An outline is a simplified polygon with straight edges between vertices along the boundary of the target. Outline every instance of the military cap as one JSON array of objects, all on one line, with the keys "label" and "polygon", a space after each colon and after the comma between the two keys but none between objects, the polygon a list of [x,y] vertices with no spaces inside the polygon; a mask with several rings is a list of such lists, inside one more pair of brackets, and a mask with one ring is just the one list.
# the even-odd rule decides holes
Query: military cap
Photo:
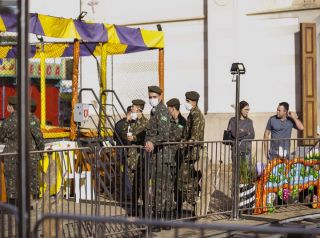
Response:
[{"label": "military cap", "polygon": [[162,91],[158,86],[149,86],[148,89],[149,92],[157,93],[157,94],[161,95]]},{"label": "military cap", "polygon": [[200,96],[199,93],[198,93],[195,91],[188,91],[190,92],[186,92],[185,96],[187,97],[185,98],[193,101],[195,101],[199,100]]},{"label": "military cap", "polygon": [[180,105],[180,103],[179,99],[175,98],[170,99],[168,102],[167,100],[167,104],[166,102],[167,106],[173,107],[174,106]]},{"label": "military cap", "polygon": [[18,98],[15,96],[12,96],[8,97],[8,104],[13,105],[17,105],[18,103]]},{"label": "military cap", "polygon": [[132,100],[132,105],[139,105],[144,106],[145,105],[145,101],[140,99],[134,99],[136,100]]}]

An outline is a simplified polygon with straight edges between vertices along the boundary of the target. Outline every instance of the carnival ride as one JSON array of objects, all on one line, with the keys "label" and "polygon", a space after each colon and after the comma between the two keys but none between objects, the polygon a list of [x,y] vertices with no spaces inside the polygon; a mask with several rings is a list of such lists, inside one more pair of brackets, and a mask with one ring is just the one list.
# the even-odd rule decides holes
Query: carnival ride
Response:
[{"label": "carnival ride", "polygon": [[[45,139],[58,141],[64,139],[64,143],[54,143],[55,149],[71,149],[70,145],[75,143],[65,143],[65,140],[77,141],[79,147],[84,146],[102,148],[104,141],[113,136],[115,121],[116,120],[113,116],[108,114],[106,107],[111,103],[106,101],[108,94],[113,94],[121,107],[117,109],[118,115],[125,111],[116,93],[107,84],[107,66],[108,56],[154,50],[159,50],[158,65],[158,72],[159,86],[164,90],[164,33],[160,31],[147,30],[104,23],[96,23],[88,22],[78,19],[69,19],[33,13],[29,15],[29,33],[36,35],[41,42],[30,44],[30,50],[29,59],[35,59],[39,60],[40,92],[40,116],[41,128]],[[47,124],[48,100],[51,97],[46,90],[47,79],[46,74],[48,64],[47,60],[54,58],[62,59],[67,57],[72,59],[72,90],[70,127],[52,126]],[[99,77],[99,94],[98,97],[92,88],[79,88],[79,62],[81,57],[87,57],[92,56],[98,59],[99,67],[98,71]],[[76,103],[85,103],[82,98],[83,92],[91,92],[98,105],[98,110],[92,104],[88,103],[97,114],[98,122],[96,122],[91,118],[95,127],[83,132],[79,124],[74,121],[74,111]],[[16,33],[19,23],[16,15],[7,13],[0,13],[0,33]],[[2,42],[0,45],[0,60],[6,59],[10,60],[17,58],[17,46],[15,42]],[[106,172],[111,173],[110,177],[114,176],[112,169],[119,169],[120,165],[112,166],[120,162],[115,160],[111,162],[110,155],[102,155],[103,160],[109,160],[110,168],[100,172],[101,176],[105,176]],[[79,153],[75,162],[75,170],[91,170],[91,166],[80,160],[83,156]],[[6,104],[7,98],[3,97],[2,104]],[[5,191],[4,187],[4,179],[2,179],[2,190]],[[47,161],[42,165],[45,171]],[[52,194],[57,190],[55,185]],[[115,135],[118,139],[121,142],[119,135]],[[59,177],[57,183],[62,183]],[[64,154],[59,153],[57,157]],[[90,139],[80,140],[89,137]],[[65,39],[65,43],[60,41]],[[105,191],[110,191],[105,187]],[[64,145],[67,147],[58,147]]]},{"label": "carnival ride", "polygon": [[[77,126],[73,119],[74,115],[72,114],[70,122],[70,128],[49,127],[46,123],[46,102],[47,98],[46,89],[46,59],[53,58],[57,58],[72,57],[73,61],[72,80],[72,113],[76,103],[80,102],[78,89],[79,87],[79,61],[80,57],[92,56],[96,57],[100,57],[100,95],[97,97],[100,108],[99,117],[99,130],[94,135],[107,136],[107,122],[112,127],[112,121],[108,120],[107,114],[105,109],[107,94],[112,93],[107,86],[107,60],[108,56],[119,54],[126,54],[135,52],[159,49],[159,84],[162,89],[164,85],[163,70],[163,65],[164,57],[163,53],[164,43],[164,34],[160,31],[154,31],[102,23],[93,23],[80,20],[68,19],[38,14],[30,14],[30,21],[29,25],[30,33],[43,37],[54,39],[62,39],[69,40],[69,42],[42,42],[30,45],[30,59],[40,59],[40,71],[41,75],[40,79],[41,109],[40,116],[41,126],[45,138],[62,138],[69,137],[73,141],[77,136]],[[0,14],[0,32],[16,32],[18,23],[16,15],[10,14]],[[0,59],[17,58],[17,49],[16,44],[2,44],[0,47]]]},{"label": "carnival ride", "polygon": [[268,163],[261,176],[256,183],[255,210],[256,215],[266,212],[274,212],[276,206],[299,202],[310,204],[314,208],[320,208],[320,152],[319,143],[304,155],[299,155],[294,158],[290,159],[282,157],[275,158]]}]

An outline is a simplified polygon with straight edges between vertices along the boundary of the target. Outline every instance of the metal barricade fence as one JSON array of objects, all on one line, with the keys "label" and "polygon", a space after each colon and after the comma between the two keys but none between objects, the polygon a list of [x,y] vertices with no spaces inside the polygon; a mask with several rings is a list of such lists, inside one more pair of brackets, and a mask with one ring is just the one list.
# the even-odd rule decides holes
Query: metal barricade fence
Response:
[{"label": "metal barricade fence", "polygon": [[[59,213],[73,215],[104,216],[129,216],[141,218],[166,220],[187,219],[204,216],[211,214],[229,214],[231,210],[231,159],[230,146],[226,146],[219,142],[179,143],[168,143],[155,146],[153,153],[147,153],[142,146],[115,146],[98,149],[82,148],[76,148],[75,142],[52,142],[46,151],[30,152],[30,167],[36,166],[31,160],[39,161],[35,168],[30,170],[30,179],[31,187],[37,186],[31,192],[31,226],[43,215]],[[40,232],[45,236],[54,233],[54,227],[59,227],[57,233],[73,234],[78,229],[78,225],[71,222],[65,222],[58,225],[45,223]],[[2,162],[10,159],[16,162],[17,154],[0,154]],[[18,194],[7,201],[17,207]],[[114,226],[109,232],[115,234],[123,232]],[[95,227],[88,223],[85,228],[91,232]],[[132,231],[145,229],[145,227],[132,227]],[[14,163],[11,167],[13,172],[17,172]],[[13,183],[11,189],[15,190],[17,184]]]},{"label": "metal barricade fence", "polygon": [[18,211],[16,207],[12,205],[7,204],[0,202],[0,238],[4,238],[9,237],[11,238],[18,237]]},{"label": "metal barricade fence", "polygon": [[240,196],[239,210],[243,212],[259,214],[267,212],[271,213],[276,212],[276,208],[282,207],[282,212],[285,207],[300,206],[299,210],[305,205],[315,208],[320,208],[320,189],[319,185],[320,173],[320,150],[319,139],[274,139],[270,140],[245,140],[241,141],[239,146],[240,150],[239,157],[240,162],[239,171],[240,174],[239,183],[235,185],[239,187],[239,198]]},{"label": "metal barricade fence", "polygon": [[[66,220],[83,225],[78,227],[77,233],[67,237],[145,237],[149,238],[156,237],[171,237],[175,238],[182,237],[195,237],[199,238],[210,237],[309,237],[307,238],[317,237],[320,233],[320,229],[316,227],[310,227],[298,226],[294,227],[290,224],[285,226],[273,225],[262,225],[252,226],[236,224],[216,223],[206,224],[187,222],[153,220],[149,220],[137,218],[115,217],[102,217],[76,216],[61,214],[49,214],[39,219],[34,228],[34,238],[41,237],[37,231],[41,224],[49,220],[61,221]],[[156,227],[169,227],[171,231],[167,231],[156,235],[151,230]],[[113,227],[121,227],[124,233],[111,235],[107,231]],[[91,223],[95,225],[97,233],[89,233],[84,224],[88,223]],[[130,230],[130,227],[147,227],[147,230],[138,230],[134,231]],[[65,234],[61,234],[61,237],[66,237]]]},{"label": "metal barricade fence", "polygon": [[[278,148],[279,155],[271,161],[264,157],[263,147],[277,143],[269,140],[240,141],[239,168],[233,168],[233,144],[222,142],[166,143],[156,145],[152,153],[147,153],[143,146],[114,146],[98,148],[76,148],[76,142],[53,142],[46,151],[30,152],[31,227],[45,214],[62,214],[78,216],[133,217],[142,219],[173,220],[197,218],[218,215],[223,218],[229,217],[233,209],[239,209],[241,213],[255,213],[272,212],[278,207],[297,205],[308,205],[319,208],[320,189],[318,189],[320,174],[319,144],[307,147],[299,146],[306,142],[300,139],[292,139],[287,151]],[[0,174],[0,187],[2,192],[5,184],[10,185],[6,189],[9,193],[5,201],[16,207],[19,196],[16,192],[16,185],[14,181],[2,181],[16,176],[16,154],[0,154],[4,175]],[[87,232],[94,234],[99,230],[94,223],[79,224],[72,221],[59,221],[59,224],[44,223],[39,232],[45,235],[63,233],[68,238],[84,227]],[[108,229],[108,234],[123,234],[122,226],[112,226]],[[132,226],[126,231],[135,232],[148,229],[146,226]],[[233,183],[235,169],[239,170],[239,181]],[[234,208],[233,202],[235,196],[241,197],[238,206]],[[232,194],[233,187],[237,185],[239,194]],[[318,141],[308,139],[309,144]],[[4,202],[3,191],[0,197]]]}]

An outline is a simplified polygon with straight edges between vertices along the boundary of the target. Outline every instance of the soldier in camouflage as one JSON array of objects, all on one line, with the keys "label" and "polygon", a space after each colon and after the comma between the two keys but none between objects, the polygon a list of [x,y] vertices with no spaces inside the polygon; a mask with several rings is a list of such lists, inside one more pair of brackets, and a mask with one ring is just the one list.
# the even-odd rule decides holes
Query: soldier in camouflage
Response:
[{"label": "soldier in camouflage", "polygon": [[[140,99],[136,99],[132,101],[131,114],[127,114],[127,119],[124,125],[122,133],[123,138],[125,136],[131,145],[144,145],[145,135],[146,131],[146,127],[148,122],[147,118],[143,114],[144,107],[146,102]],[[134,185],[134,175],[136,174],[138,162],[139,161],[141,150],[135,147],[133,147],[128,149],[127,158],[127,162],[129,173],[129,178],[130,182]]]},{"label": "soldier in camouflage", "polygon": [[[180,142],[184,139],[183,135],[186,125],[186,119],[181,115],[180,110],[180,101],[176,98],[171,98],[167,103],[168,110],[171,116],[170,123],[170,142]],[[170,155],[174,160],[175,162],[172,167],[171,171],[174,183],[174,193],[175,203],[177,204],[178,210],[181,210],[182,204],[182,198],[181,193],[178,193],[179,189],[178,188],[178,174],[183,158],[183,151],[178,144],[171,144],[170,147]],[[177,216],[178,214],[174,214]]]},{"label": "soldier in camouflage", "polygon": [[137,201],[142,193],[143,183],[142,175],[143,163],[141,163],[143,153],[141,149],[135,146],[143,146],[145,138],[146,128],[148,121],[143,114],[144,107],[146,102],[140,99],[136,99],[132,101],[131,113],[127,115],[127,119],[124,125],[122,133],[123,138],[125,136],[128,143],[134,147],[127,148],[126,165],[126,169],[128,176],[130,184],[132,188],[130,199],[132,203],[132,207],[131,209],[132,215],[138,215],[138,205]]},{"label": "soldier in camouflage", "polygon": [[[44,150],[45,146],[45,143],[41,129],[39,119],[35,116],[36,106],[36,102],[33,100],[31,100],[31,112],[29,116],[29,131],[30,129],[29,137],[30,137],[29,141],[31,142],[29,146],[29,150],[32,151],[36,151],[36,150],[40,151]],[[31,154],[29,158],[31,163],[29,167],[30,171],[29,172],[30,179],[29,179],[31,186],[30,188],[31,192],[33,198],[37,198],[39,190],[39,183],[38,170],[39,160],[43,157],[39,154],[33,154],[35,153]]]},{"label": "soldier in camouflage", "polygon": [[[179,193],[182,194],[182,200],[187,202],[195,206],[198,195],[200,189],[198,184],[201,174],[195,170],[196,161],[198,161],[203,154],[203,144],[187,144],[185,150],[185,154],[184,161],[181,167],[180,172],[180,179],[179,188],[183,190]],[[186,109],[190,112],[188,116],[185,130],[184,135],[184,141],[189,143],[203,141],[204,139],[204,134],[205,120],[203,115],[198,106],[198,102],[200,95],[194,91],[190,91],[185,94],[186,98]],[[182,209],[179,206],[178,209]]]},{"label": "soldier in camouflage", "polygon": [[[18,133],[17,126],[17,114],[16,109],[17,101],[17,97],[8,97],[8,104],[7,109],[11,115],[6,119],[4,120],[0,128],[0,142],[5,144],[4,153],[15,153],[18,151],[17,144]],[[17,174],[17,156],[13,155],[4,157],[6,183],[7,197],[9,201],[17,198],[17,188],[16,184]],[[44,142],[40,126],[39,120],[32,114],[30,114],[29,121],[29,132],[30,150],[44,150]],[[29,167],[29,171],[30,181],[29,179],[31,185],[30,189],[32,197],[37,196],[39,191],[38,170],[38,164],[39,156],[35,155],[31,155],[30,158],[31,163]],[[32,106],[35,107],[35,103],[36,102],[32,101]]]},{"label": "soldier in camouflage", "polygon": [[152,108],[150,119],[146,130],[145,147],[148,156],[151,156],[149,163],[149,172],[151,176],[151,181],[149,181],[151,199],[154,218],[162,218],[170,213],[174,208],[173,182],[170,168],[172,163],[175,162],[170,158],[168,147],[161,144],[169,141],[170,129],[170,117],[167,109],[161,99],[162,90],[156,86],[148,86],[149,96],[149,101]]}]

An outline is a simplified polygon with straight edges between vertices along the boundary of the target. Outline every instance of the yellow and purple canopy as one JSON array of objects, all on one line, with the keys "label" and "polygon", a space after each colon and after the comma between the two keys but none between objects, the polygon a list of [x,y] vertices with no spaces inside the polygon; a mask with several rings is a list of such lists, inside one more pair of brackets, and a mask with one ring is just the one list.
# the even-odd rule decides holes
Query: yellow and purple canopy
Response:
[{"label": "yellow and purple canopy", "polygon": [[[92,23],[79,20],[69,19],[38,14],[30,13],[29,32],[33,34],[54,38],[67,39],[77,39],[81,41],[80,56],[88,56],[92,53],[97,56],[101,55],[102,44],[107,43],[107,50],[108,54],[122,54],[160,48],[164,48],[164,36],[163,32],[140,29],[101,23]],[[48,53],[52,57],[69,57],[73,55],[73,45],[69,43],[54,43],[54,47],[50,46],[50,44],[45,44],[45,52],[48,58]],[[18,20],[16,15],[0,13],[0,32],[17,32]],[[11,58],[16,57],[16,46],[2,46],[1,48],[6,50],[1,50],[0,54],[0,58]],[[39,53],[37,48],[34,44],[31,48],[30,58],[39,58]]]}]

